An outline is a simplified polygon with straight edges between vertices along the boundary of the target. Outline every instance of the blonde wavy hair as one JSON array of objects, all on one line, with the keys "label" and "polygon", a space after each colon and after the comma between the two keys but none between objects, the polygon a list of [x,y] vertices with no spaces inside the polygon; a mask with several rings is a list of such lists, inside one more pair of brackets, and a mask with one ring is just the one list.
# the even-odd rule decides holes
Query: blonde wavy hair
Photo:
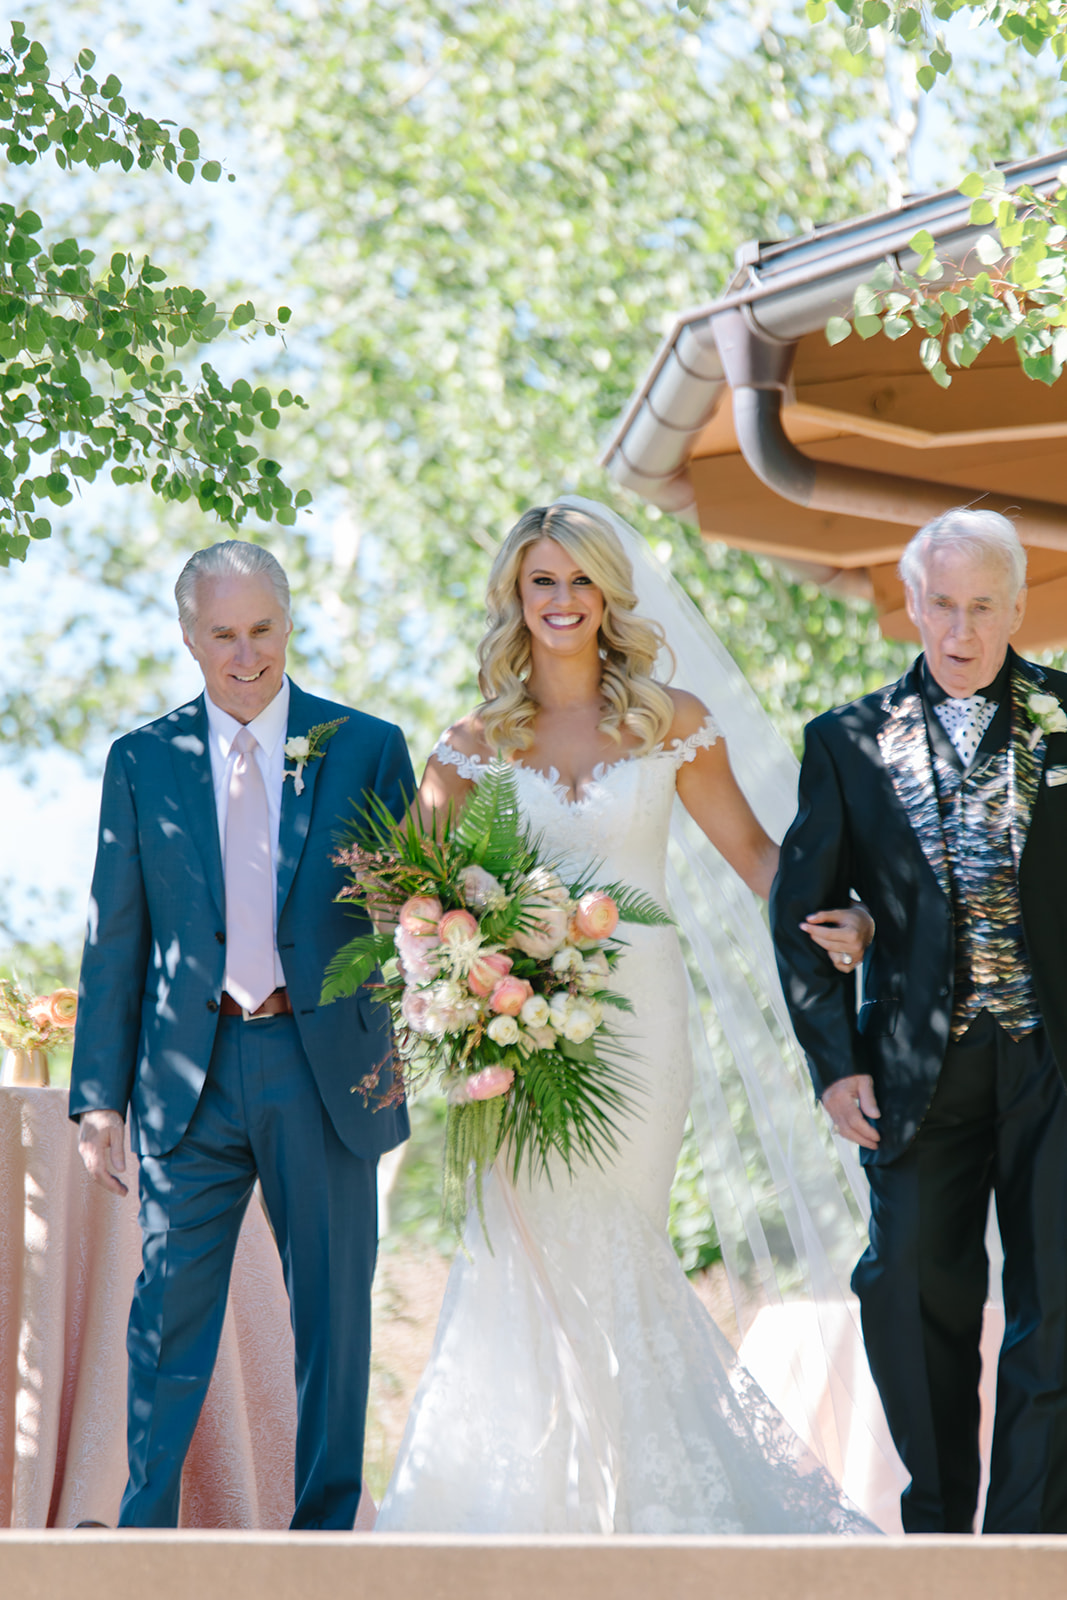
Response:
[{"label": "blonde wavy hair", "polygon": [[487,745],[507,755],[528,748],[533,738],[533,723],[539,708],[527,689],[532,654],[518,586],[526,549],[543,539],[551,539],[570,555],[603,596],[604,612],[598,636],[602,661],[601,691],[607,706],[598,728],[618,743],[624,730],[638,737],[637,754],[646,754],[665,738],[674,719],[674,702],[652,675],[657,656],[666,643],[661,626],[634,614],[636,604],[631,563],[613,529],[593,516],[573,507],[556,505],[529,509],[511,530],[494,560],[487,587],[488,628],[478,648],[479,684],[484,700],[479,709]]}]

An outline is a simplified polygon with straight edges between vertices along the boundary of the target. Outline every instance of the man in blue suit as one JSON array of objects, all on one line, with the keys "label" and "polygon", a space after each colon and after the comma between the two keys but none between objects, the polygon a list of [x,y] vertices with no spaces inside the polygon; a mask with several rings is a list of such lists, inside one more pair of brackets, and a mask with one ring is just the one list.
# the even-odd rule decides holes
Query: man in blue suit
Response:
[{"label": "man in blue suit", "polygon": [[274,557],[256,545],[228,540],[193,555],[175,587],[183,635],[205,678],[204,695],[114,743],[107,761],[69,1100],[86,1168],[105,1188],[125,1195],[124,1123],[129,1108],[139,1160],[143,1263],[129,1319],[128,1481],[120,1513],[121,1526],[176,1526],[182,1468],[216,1359],[237,1235],[257,1176],[283,1261],[294,1334],[298,1411],[293,1528],[351,1528],[360,1496],[370,1348],[370,1296],[377,1244],[376,1159],[408,1135],[407,1113],[392,1084],[388,1016],[367,991],[321,1008],[319,997],[326,962],[360,928],[334,899],[344,875],[331,861],[336,832],[369,792],[400,816],[415,789],[404,737],[392,724],[304,693],[284,674],[290,624],[288,580]]}]

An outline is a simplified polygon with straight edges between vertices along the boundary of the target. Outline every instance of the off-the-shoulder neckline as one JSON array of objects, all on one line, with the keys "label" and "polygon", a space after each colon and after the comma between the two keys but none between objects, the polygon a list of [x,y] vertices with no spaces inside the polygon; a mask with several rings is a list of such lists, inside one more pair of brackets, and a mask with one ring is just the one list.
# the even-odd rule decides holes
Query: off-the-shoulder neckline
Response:
[{"label": "off-the-shoulder neckline", "polygon": [[[708,713],[697,730],[687,737],[658,743],[652,750],[644,753],[631,752],[613,761],[597,763],[574,794],[562,783],[559,771],[554,765],[547,771],[513,758],[511,764],[544,783],[561,803],[576,810],[588,803],[595,791],[615,769],[631,766],[637,761],[669,757],[679,765],[694,759],[698,749],[710,746],[721,737],[721,730],[712,715]],[[443,733],[431,753],[455,767],[470,781],[477,781],[477,774],[487,771],[491,762],[480,755],[458,751]]]}]

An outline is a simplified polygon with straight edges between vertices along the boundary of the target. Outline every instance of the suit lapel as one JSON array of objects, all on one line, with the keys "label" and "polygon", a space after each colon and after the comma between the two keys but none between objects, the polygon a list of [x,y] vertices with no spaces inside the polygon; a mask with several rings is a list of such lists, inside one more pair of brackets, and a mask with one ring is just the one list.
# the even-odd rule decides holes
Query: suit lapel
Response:
[{"label": "suit lapel", "polygon": [[1039,790],[1047,752],[1047,737],[1033,719],[1028,707],[1029,696],[1042,688],[1045,676],[1040,666],[1013,656],[1012,685],[1012,724],[1009,742],[1009,779],[1013,801],[1011,823],[1013,853],[1017,872],[1030,827],[1034,806]]},{"label": "suit lapel", "polygon": [[887,717],[876,734],[879,749],[890,780],[925,857],[946,897],[951,898],[951,886],[923,703],[919,688],[919,662],[887,695],[882,705]]},{"label": "suit lapel", "polygon": [[202,858],[206,883],[221,916],[225,915],[224,879],[211,760],[208,746],[209,728],[203,693],[195,701],[171,714],[178,728],[170,737],[170,749],[178,790],[188,820],[189,834]]},{"label": "suit lapel", "polygon": [[[322,756],[308,763],[303,770],[303,791],[297,796],[294,776],[283,777],[280,816],[277,885],[277,910],[280,917],[304,849],[310,825],[316,782],[323,761],[328,759],[329,742]],[[290,680],[290,698],[286,738],[306,735],[314,724],[310,697]]]}]

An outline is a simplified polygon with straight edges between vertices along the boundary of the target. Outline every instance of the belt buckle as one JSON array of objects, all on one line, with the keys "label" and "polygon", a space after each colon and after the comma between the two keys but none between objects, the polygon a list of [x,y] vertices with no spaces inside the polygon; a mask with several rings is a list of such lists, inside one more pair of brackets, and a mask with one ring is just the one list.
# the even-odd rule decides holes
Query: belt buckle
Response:
[{"label": "belt buckle", "polygon": [[273,1013],[264,1013],[261,1015],[256,1012],[251,1012],[242,1005],[241,1010],[242,1020],[246,1022],[251,1021],[261,1021],[268,1020]]}]

